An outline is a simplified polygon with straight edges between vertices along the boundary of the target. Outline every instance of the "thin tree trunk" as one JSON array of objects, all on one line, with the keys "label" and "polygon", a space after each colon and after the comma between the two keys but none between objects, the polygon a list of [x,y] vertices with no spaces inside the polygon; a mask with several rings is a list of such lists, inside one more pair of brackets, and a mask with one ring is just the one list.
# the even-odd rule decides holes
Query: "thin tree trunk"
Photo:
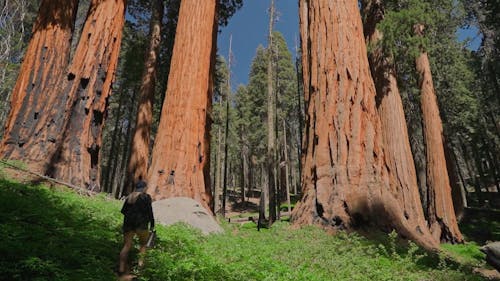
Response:
[{"label": "thin tree trunk", "polygon": [[59,100],[64,99],[64,95],[60,93],[58,85],[64,78],[64,73],[69,62],[71,41],[78,4],[78,0],[43,0],[33,27],[32,37],[27,48],[16,83],[11,95],[11,109],[6,122],[3,141],[0,145],[0,155],[5,158],[20,160],[28,164],[30,169],[40,173],[44,173],[50,159],[56,148],[55,143],[59,138],[64,122],[64,108],[57,106]]},{"label": "thin tree trunk", "polygon": [[154,0],[151,4],[151,15],[149,37],[149,46],[145,56],[144,69],[139,95],[140,97],[137,111],[136,124],[133,134],[133,139],[131,145],[131,153],[128,165],[127,176],[128,180],[125,187],[125,194],[132,192],[133,184],[140,179],[146,179],[149,159],[150,136],[153,117],[153,106],[157,74],[158,63],[161,38],[161,26],[164,8],[163,4],[163,0]]},{"label": "thin tree trunk", "polygon": [[464,152],[464,159],[467,167],[469,178],[473,184],[476,198],[480,207],[484,206],[484,199],[481,188],[481,185],[479,181],[475,171],[472,164],[471,165],[471,160],[473,156],[468,150],[466,145],[459,139],[460,144],[463,152]]},{"label": "thin tree trunk", "polygon": [[289,176],[288,171],[289,167],[288,154],[287,149],[288,151],[287,144],[286,125],[285,120],[283,120],[283,124],[284,144],[284,152],[285,166],[285,170],[286,190],[286,195],[288,208],[288,212],[290,215],[291,211],[291,206],[290,193]]},{"label": "thin tree trunk", "polygon": [[449,176],[451,191],[451,195],[455,213],[455,215],[458,221],[463,217],[466,205],[466,201],[464,201],[464,196],[462,192],[461,184],[457,169],[456,170],[457,164],[455,160],[451,146],[450,148],[447,142],[447,138],[443,138],[444,140],[444,144],[443,142],[446,163],[446,167],[449,172]]},{"label": "thin tree trunk", "polygon": [[68,98],[62,100],[60,106],[65,110],[67,122],[62,132],[62,140],[59,145],[58,151],[51,160],[52,165],[47,172],[55,177],[92,190],[99,190],[100,164],[100,155],[103,124],[107,114],[108,102],[115,76],[125,18],[125,0],[92,0],[88,15],[66,79],[62,82],[61,95]]},{"label": "thin tree trunk", "polygon": [[220,198],[221,184],[221,180],[222,176],[221,171],[222,167],[221,162],[222,162],[221,157],[222,154],[221,149],[221,127],[220,124],[218,130],[217,147],[216,164],[215,169],[215,173],[214,178],[215,176],[214,197],[214,214],[222,212],[221,211],[221,202]]},{"label": "thin tree trunk", "polygon": [[274,221],[276,221],[276,178],[275,172],[276,160],[275,162],[276,149],[275,118],[274,114],[275,108],[275,97],[273,87],[273,70],[272,66],[273,58],[273,34],[272,36],[274,20],[274,0],[271,0],[269,23],[268,44],[268,49],[267,84],[267,124],[268,131],[267,154],[267,164],[269,209],[269,225],[272,225]]},{"label": "thin tree trunk", "polygon": [[213,0],[198,1],[194,0],[182,0],[180,9],[176,35],[166,94],[157,135],[153,149],[153,155],[151,165],[148,172],[148,193],[152,195],[155,200],[178,196],[193,198],[209,211],[212,199],[210,188],[209,165],[209,134],[207,130],[210,126],[207,116],[207,111],[211,105],[214,67],[215,63],[217,29],[217,21],[216,17],[217,1]]},{"label": "thin tree trunk", "polygon": [[[458,226],[451,195],[451,190],[444,152],[443,141],[443,132],[441,119],[439,114],[439,110],[433,84],[431,71],[427,53],[423,51],[416,60],[416,69],[419,75],[419,82],[421,90],[421,105],[423,116],[425,144],[426,144],[427,170],[427,183],[429,188],[428,217],[429,227],[434,238],[444,242],[458,243],[463,242],[463,238]],[[423,27],[417,26],[416,32],[421,34]]]},{"label": "thin tree trunk", "polygon": [[299,1],[300,28],[302,43],[302,59],[305,100],[307,104],[305,142],[305,160],[303,168],[303,197],[292,213],[292,219],[295,224],[318,224],[326,228],[353,228],[360,225],[374,224],[384,228],[389,227],[395,229],[402,235],[429,249],[437,249],[437,243],[416,224],[406,219],[407,215],[412,218],[416,214],[405,214],[398,198],[405,195],[399,192],[395,180],[388,171],[384,153],[380,122],[375,105],[375,88],[370,73],[357,1],[325,0],[312,1],[303,0]]},{"label": "thin tree trunk", "polygon": [[116,119],[114,124],[114,128],[111,139],[110,151],[109,155],[108,164],[107,170],[103,181],[102,186],[106,192],[113,193],[113,184],[115,176],[116,167],[118,155],[117,150],[115,152],[120,130],[119,128],[122,111],[123,104],[126,96],[123,92],[123,88],[120,87],[120,89],[118,92],[120,96],[117,110]]},{"label": "thin tree trunk", "polygon": [[226,109],[225,131],[224,140],[224,155],[225,159],[224,166],[224,175],[223,180],[224,184],[223,187],[222,216],[225,217],[226,210],[227,190],[228,181],[227,180],[229,158],[228,155],[228,143],[230,115],[229,114],[229,108],[232,88],[231,90],[231,74],[232,52],[232,36],[231,34],[229,43],[228,66],[228,70],[227,93],[225,105]]}]

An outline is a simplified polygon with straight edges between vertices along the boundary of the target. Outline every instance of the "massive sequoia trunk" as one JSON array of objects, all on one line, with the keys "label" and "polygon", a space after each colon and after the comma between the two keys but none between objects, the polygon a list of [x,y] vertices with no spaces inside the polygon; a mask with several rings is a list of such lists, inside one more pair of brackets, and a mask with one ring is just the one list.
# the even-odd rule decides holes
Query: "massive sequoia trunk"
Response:
[{"label": "massive sequoia trunk", "polygon": [[142,77],[141,87],[139,93],[139,102],[136,119],[136,124],[133,135],[131,154],[129,160],[127,178],[129,179],[125,187],[126,195],[132,191],[132,183],[138,182],[139,178],[145,179],[147,175],[147,171],[149,158],[149,154],[150,134],[152,122],[152,110],[154,99],[154,92],[156,83],[157,67],[161,37],[161,23],[163,15],[163,0],[155,0],[151,2],[152,8],[152,14],[150,22],[149,47],[145,57],[144,70]]},{"label": "massive sequoia trunk", "polygon": [[198,201],[208,210],[211,202],[211,198],[209,174],[209,147],[207,113],[211,106],[213,80],[212,76],[215,64],[217,27],[216,14],[217,0],[183,0],[181,4],[174,47],[165,100],[163,106],[159,128],[155,140],[151,165],[148,172],[148,191],[155,200],[177,196],[183,196],[192,198]]},{"label": "massive sequoia trunk", "polygon": [[383,4],[381,0],[364,0],[363,3],[364,32],[367,43],[373,47],[369,54],[369,60],[372,76],[375,84],[377,109],[381,122],[381,130],[387,166],[395,179],[395,184],[396,192],[402,196],[396,196],[408,222],[413,225],[417,225],[427,236],[429,234],[422,207],[417,180],[415,167],[409,140],[408,131],[406,123],[402,100],[400,95],[393,63],[391,58],[386,56],[382,48],[376,44],[382,39],[382,34],[376,27],[379,22],[383,20],[384,14]]},{"label": "massive sequoia trunk", "polygon": [[65,114],[68,120],[62,133],[62,141],[52,160],[53,166],[46,172],[57,178],[94,190],[98,190],[100,169],[99,153],[100,153],[103,122],[106,116],[109,96],[111,92],[119,53],[125,16],[125,0],[92,0],[81,36],[65,80],[62,84],[61,95],[66,98],[60,100],[61,110],[60,114]]},{"label": "massive sequoia trunk", "polygon": [[1,157],[25,161],[34,171],[43,172],[51,154],[55,149],[55,141],[60,133],[63,116],[50,114],[55,112],[59,113],[60,108],[52,105],[61,98],[57,86],[64,77],[64,72],[68,64],[71,41],[78,0],[42,0],[40,8],[33,29],[33,34],[25,54],[18,78],[11,97],[11,109],[5,127],[5,133],[0,149]]},{"label": "massive sequoia trunk", "polygon": [[361,224],[374,224],[384,228],[392,228],[430,250],[436,248],[436,243],[416,224],[407,218],[398,198],[405,195],[400,193],[394,180],[389,173],[382,146],[381,125],[375,106],[375,88],[370,74],[357,1],[323,0],[313,1],[301,0],[299,6],[305,100],[307,105],[305,141],[304,140],[305,160],[303,164],[303,197],[292,213],[292,219],[297,224],[319,224],[328,228],[351,228]]},{"label": "massive sequoia trunk", "polygon": [[[427,211],[429,227],[434,238],[446,242],[456,243],[463,242],[463,238],[458,226],[453,204],[450,183],[446,163],[443,142],[443,130],[436,96],[434,90],[429,60],[426,52],[422,52],[416,60],[416,69],[419,75],[419,80],[421,91],[421,105],[423,117],[425,145],[426,145],[427,169],[428,199],[428,206]],[[416,32],[422,32],[422,28]]]}]

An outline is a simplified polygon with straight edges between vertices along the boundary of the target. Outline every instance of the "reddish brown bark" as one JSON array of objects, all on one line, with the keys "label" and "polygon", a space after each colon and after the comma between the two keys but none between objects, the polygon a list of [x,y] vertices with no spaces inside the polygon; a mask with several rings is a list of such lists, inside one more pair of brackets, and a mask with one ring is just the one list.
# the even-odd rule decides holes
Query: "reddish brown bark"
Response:
[{"label": "reddish brown bark", "polygon": [[133,135],[131,153],[128,165],[128,174],[129,180],[125,188],[128,195],[132,190],[132,183],[138,182],[139,178],[145,179],[147,175],[149,156],[150,133],[152,122],[152,110],[154,99],[154,91],[157,77],[157,66],[161,36],[161,20],[163,16],[163,0],[155,0],[151,2],[152,8],[152,15],[150,23],[149,46],[145,58],[144,71],[142,78],[141,87],[139,93],[139,101],[136,119],[136,124]]},{"label": "reddish brown bark", "polygon": [[436,245],[420,227],[407,220],[399,200],[400,194],[393,179],[389,174],[384,156],[380,122],[375,106],[375,88],[369,70],[365,44],[357,1],[324,0],[312,1],[301,0],[299,5],[305,99],[307,104],[305,137],[304,146],[305,154],[303,166],[303,197],[292,213],[292,219],[297,224],[319,224],[327,228],[351,228],[361,224],[373,224],[385,228],[391,228],[429,249],[435,249]]},{"label": "reddish brown bark", "polygon": [[419,80],[421,91],[421,106],[423,115],[424,135],[426,147],[427,169],[428,199],[428,219],[429,227],[434,238],[443,242],[447,242],[456,243],[463,242],[463,238],[458,226],[451,195],[451,190],[445,157],[443,142],[443,129],[436,96],[434,90],[429,60],[426,52],[422,52],[416,60],[416,69],[419,75]]},{"label": "reddish brown bark", "polygon": [[397,198],[408,222],[412,225],[418,226],[425,235],[431,240],[420,199],[419,189],[416,176],[416,171],[410,145],[403,105],[398,86],[394,66],[390,58],[386,57],[381,47],[377,46],[378,42],[382,39],[382,34],[376,27],[379,22],[383,20],[384,15],[383,4],[381,0],[363,0],[364,26],[365,36],[367,43],[373,47],[368,56],[372,75],[375,84],[377,109],[381,122],[381,130],[387,166],[395,181],[396,193],[400,195]]},{"label": "reddish brown bark", "polygon": [[62,85],[62,95],[68,98],[62,106],[68,120],[62,135],[62,141],[58,150],[52,159],[52,165],[47,172],[57,178],[94,190],[98,188],[100,172],[100,153],[103,122],[105,118],[118,58],[125,16],[125,0],[92,0],[89,10],[81,35],[80,39],[70,66],[67,78]]},{"label": "reddish brown bark", "polygon": [[55,140],[58,136],[55,132],[60,133],[62,116],[54,116],[49,119],[51,112],[59,109],[52,106],[60,97],[57,85],[63,79],[65,70],[68,64],[70,52],[70,47],[76,12],[79,0],[42,0],[37,19],[33,28],[33,34],[25,54],[18,78],[11,97],[11,109],[5,127],[5,133],[0,148],[1,157],[25,161],[33,171],[42,172],[55,148]]},{"label": "reddish brown bark", "polygon": [[212,95],[212,75],[214,69],[217,31],[216,10],[216,0],[199,1],[195,0],[182,0],[180,9],[175,41],[165,100],[163,105],[159,128],[153,149],[151,165],[148,172],[148,191],[155,200],[171,197],[180,196],[192,198],[199,202],[208,210],[212,199],[210,190],[209,169],[209,148],[207,111],[210,107]]}]

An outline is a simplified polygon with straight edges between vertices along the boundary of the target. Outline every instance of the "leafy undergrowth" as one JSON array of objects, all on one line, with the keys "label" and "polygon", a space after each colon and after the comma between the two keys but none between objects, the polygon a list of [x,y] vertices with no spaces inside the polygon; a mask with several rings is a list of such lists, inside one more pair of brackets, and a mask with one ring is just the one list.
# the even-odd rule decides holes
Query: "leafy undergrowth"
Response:
[{"label": "leafy undergrowth", "polygon": [[[385,240],[369,240],[358,235],[342,233],[332,236],[314,227],[292,230],[288,223],[277,223],[270,229],[264,229],[258,232],[252,223],[241,225],[223,225],[227,233],[205,237],[183,225],[175,225],[167,228],[158,225],[158,246],[147,253],[145,267],[140,271],[135,270],[139,280],[170,280],[174,281],[191,280],[201,281],[234,280],[351,280],[403,280],[407,281],[444,280],[448,281],[483,280],[458,263],[450,264],[444,259],[429,257],[412,245],[400,247],[394,234],[386,235]],[[115,280],[114,274],[121,245],[120,223],[122,218],[119,210],[121,205],[119,201],[100,196],[92,198],[81,196],[68,190],[26,185],[0,179],[0,280]],[[131,257],[132,261],[137,259],[134,251]]]}]

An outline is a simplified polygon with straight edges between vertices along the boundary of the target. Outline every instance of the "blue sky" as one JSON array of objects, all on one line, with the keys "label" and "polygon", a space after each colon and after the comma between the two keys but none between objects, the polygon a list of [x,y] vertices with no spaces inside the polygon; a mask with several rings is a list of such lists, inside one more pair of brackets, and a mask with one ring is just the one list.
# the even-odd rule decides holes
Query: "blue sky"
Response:
[{"label": "blue sky", "polygon": [[[233,61],[231,69],[232,77],[232,88],[236,89],[239,84],[247,84],[251,62],[259,44],[267,46],[267,39],[269,15],[268,11],[271,0],[245,0],[243,6],[230,20],[228,26],[221,29],[221,33],[218,36],[218,53],[228,59],[229,39],[232,33],[232,45]],[[298,13],[298,0],[275,0],[279,17],[275,25],[275,29],[281,32],[284,36],[287,42],[289,48],[293,56],[295,55],[295,45],[299,43],[299,37],[298,26],[299,22]],[[481,41],[481,37],[477,36],[478,32],[476,28],[472,27],[467,29],[462,29],[457,32],[457,36],[461,42],[469,38],[474,40],[467,47],[471,49],[477,49]]]},{"label": "blue sky", "polygon": [[[245,0],[243,6],[230,20],[228,26],[221,29],[221,32],[218,36],[218,53],[228,59],[229,39],[232,33],[232,46],[233,60],[231,72],[232,72],[232,88],[234,89],[240,84],[247,84],[251,62],[259,44],[267,46],[267,39],[269,16],[268,9],[270,4],[270,0]],[[287,42],[289,48],[293,56],[295,55],[295,40],[299,41],[298,24],[298,1],[294,0],[275,0],[276,4],[276,8],[279,16],[275,26],[275,30],[280,31],[284,36]]]}]

